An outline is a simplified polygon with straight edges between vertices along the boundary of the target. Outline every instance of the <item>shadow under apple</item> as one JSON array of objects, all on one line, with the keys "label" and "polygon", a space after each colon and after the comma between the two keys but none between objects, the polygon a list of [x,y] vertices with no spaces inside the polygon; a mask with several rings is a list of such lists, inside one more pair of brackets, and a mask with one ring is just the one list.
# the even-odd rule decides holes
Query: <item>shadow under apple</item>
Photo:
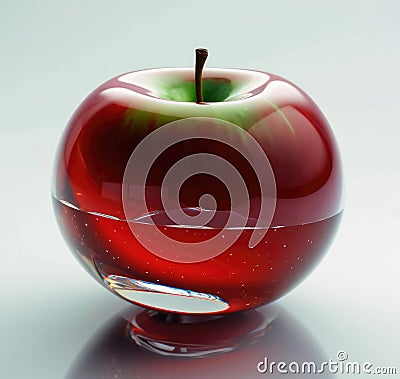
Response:
[{"label": "shadow under apple", "polygon": [[[219,378],[246,379],[266,377],[270,378],[287,377],[293,375],[297,377],[310,377],[311,373],[282,373],[275,367],[270,366],[272,362],[284,362],[288,365],[292,362],[298,362],[300,366],[304,362],[314,362],[317,368],[328,359],[310,333],[287,311],[280,306],[270,305],[257,309],[233,314],[214,316],[190,316],[169,314],[146,310],[135,306],[130,306],[107,322],[89,341],[72,364],[66,377],[68,379],[115,378],[174,379]],[[326,370],[317,377],[333,378],[333,375]]]}]

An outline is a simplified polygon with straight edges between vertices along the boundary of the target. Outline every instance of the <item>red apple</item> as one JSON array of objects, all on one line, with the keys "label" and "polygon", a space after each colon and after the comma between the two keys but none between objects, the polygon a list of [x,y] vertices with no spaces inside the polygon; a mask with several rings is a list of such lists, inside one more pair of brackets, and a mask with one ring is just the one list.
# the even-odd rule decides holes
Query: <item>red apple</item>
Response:
[{"label": "red apple", "polygon": [[340,223],[342,207],[342,173],[337,144],[327,121],[313,100],[294,84],[276,75],[257,71],[233,69],[213,69],[197,70],[196,84],[193,69],[153,69],[133,72],[111,79],[92,92],[73,114],[62,139],[56,159],[53,190],[54,206],[60,228],[66,241],[77,258],[103,286],[129,301],[152,308],[181,313],[226,313],[256,307],[271,302],[285,294],[300,282],[322,258]]}]

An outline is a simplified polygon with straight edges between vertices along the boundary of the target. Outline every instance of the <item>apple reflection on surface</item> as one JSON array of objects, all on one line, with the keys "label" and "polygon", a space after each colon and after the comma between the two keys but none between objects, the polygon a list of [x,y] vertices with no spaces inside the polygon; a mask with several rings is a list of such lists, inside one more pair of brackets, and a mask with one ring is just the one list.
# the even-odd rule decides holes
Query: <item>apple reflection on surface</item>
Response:
[{"label": "apple reflection on surface", "polygon": [[[281,307],[270,305],[258,309],[233,314],[214,316],[188,316],[169,314],[146,310],[134,306],[114,317],[87,343],[73,363],[66,377],[67,379],[116,378],[170,379],[225,378],[240,379],[289,377],[293,375],[297,377],[309,377],[310,374],[283,374],[276,371],[263,374],[257,371],[257,364],[267,357],[269,362],[315,362],[318,368],[320,363],[327,360],[317,343],[295,318]],[[323,373],[317,377],[332,378],[333,374]]]}]

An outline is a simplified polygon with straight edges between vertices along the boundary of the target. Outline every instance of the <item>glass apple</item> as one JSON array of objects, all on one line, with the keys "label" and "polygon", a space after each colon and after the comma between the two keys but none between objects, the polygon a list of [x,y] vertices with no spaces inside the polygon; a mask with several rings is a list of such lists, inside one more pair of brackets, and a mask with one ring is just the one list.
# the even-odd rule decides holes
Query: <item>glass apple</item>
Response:
[{"label": "glass apple", "polygon": [[[313,100],[298,87],[284,78],[265,72],[236,69],[206,69],[195,81],[193,69],[168,68],[136,71],[113,78],[94,90],[75,111],[64,133],[56,156],[52,194],[56,217],[65,240],[78,261],[105,287],[126,300],[150,308],[177,313],[198,314],[228,313],[256,307],[272,302],[287,293],[309,274],[326,252],[337,230],[342,214],[342,173],[337,143],[327,121]],[[140,195],[129,199],[131,189]],[[177,222],[177,213],[185,222]],[[268,204],[266,216],[262,206]],[[237,193],[239,187],[247,193]],[[170,174],[179,167],[177,175]]]}]

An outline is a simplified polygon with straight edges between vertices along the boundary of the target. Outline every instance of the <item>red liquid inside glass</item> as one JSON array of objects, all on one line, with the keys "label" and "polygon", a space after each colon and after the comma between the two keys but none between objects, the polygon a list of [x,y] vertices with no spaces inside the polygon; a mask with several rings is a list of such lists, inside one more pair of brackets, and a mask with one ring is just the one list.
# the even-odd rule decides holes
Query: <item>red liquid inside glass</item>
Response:
[{"label": "red liquid inside glass", "polygon": [[[114,275],[162,285],[174,288],[188,289],[205,294],[211,294],[219,298],[202,306],[205,310],[229,312],[255,307],[275,300],[297,285],[314,267],[320,260],[329,246],[340,222],[341,214],[317,222],[286,227],[273,227],[269,229],[261,242],[251,249],[247,246],[252,230],[225,230],[224,233],[242,233],[236,243],[222,254],[207,261],[189,264],[172,262],[158,257],[147,250],[137,241],[126,221],[115,220],[73,209],[54,199],[54,205],[60,226],[64,232],[64,237],[77,258],[86,264],[86,269],[97,279],[102,278],[109,289],[119,292],[124,297],[144,305],[157,308],[158,297],[149,297],[150,290],[128,285],[125,291],[118,288],[108,277]],[[177,228],[159,225],[163,231],[178,240],[192,242],[210,238],[219,233],[220,229]],[[156,226],[142,224],[143,234],[150,238]],[[217,304],[220,298],[226,304]],[[185,310],[190,314],[190,307]]]}]

